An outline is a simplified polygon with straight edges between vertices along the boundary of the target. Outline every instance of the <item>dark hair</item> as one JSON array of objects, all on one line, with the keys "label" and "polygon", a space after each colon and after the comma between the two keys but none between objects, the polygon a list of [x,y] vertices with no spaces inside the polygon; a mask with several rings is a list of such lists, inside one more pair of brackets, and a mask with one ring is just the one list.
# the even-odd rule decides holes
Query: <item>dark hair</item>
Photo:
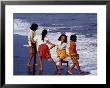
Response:
[{"label": "dark hair", "polygon": [[44,39],[47,34],[47,30],[44,29],[42,32],[42,39],[44,42]]},{"label": "dark hair", "polygon": [[38,26],[38,24],[33,23],[30,28],[31,30],[35,31]]},{"label": "dark hair", "polygon": [[75,34],[70,36],[70,40],[74,41],[75,43],[77,39],[77,36]]},{"label": "dark hair", "polygon": [[63,32],[63,35],[62,33],[58,39],[60,41],[61,41],[61,37],[64,36],[65,38],[64,42],[67,43],[67,37]]}]

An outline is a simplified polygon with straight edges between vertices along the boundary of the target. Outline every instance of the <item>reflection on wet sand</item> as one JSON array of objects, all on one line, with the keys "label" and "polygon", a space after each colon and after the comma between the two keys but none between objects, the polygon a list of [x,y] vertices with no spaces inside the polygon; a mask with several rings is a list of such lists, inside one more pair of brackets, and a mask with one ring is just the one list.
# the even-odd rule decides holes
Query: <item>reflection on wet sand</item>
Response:
[{"label": "reflection on wet sand", "polygon": [[35,65],[28,67],[27,68],[28,73],[27,71],[28,75],[36,75],[37,73],[38,70],[39,72],[39,75],[43,75],[43,71],[39,71],[38,65],[37,66]]},{"label": "reflection on wet sand", "polygon": [[28,73],[27,71],[28,75],[36,75],[37,67],[38,66],[32,65],[34,66],[27,67]]}]

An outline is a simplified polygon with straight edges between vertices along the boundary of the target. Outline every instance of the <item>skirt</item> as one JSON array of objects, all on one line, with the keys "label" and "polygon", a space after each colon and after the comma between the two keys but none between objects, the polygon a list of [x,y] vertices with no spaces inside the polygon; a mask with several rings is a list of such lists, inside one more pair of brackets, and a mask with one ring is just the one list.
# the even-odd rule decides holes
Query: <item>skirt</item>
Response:
[{"label": "skirt", "polygon": [[39,45],[38,50],[38,55],[44,59],[50,59],[51,57],[50,50],[48,46],[49,45],[44,44],[40,44],[42,45]]},{"label": "skirt", "polygon": [[59,49],[57,49],[57,57],[59,57],[59,59],[64,59],[69,56],[66,51]]}]

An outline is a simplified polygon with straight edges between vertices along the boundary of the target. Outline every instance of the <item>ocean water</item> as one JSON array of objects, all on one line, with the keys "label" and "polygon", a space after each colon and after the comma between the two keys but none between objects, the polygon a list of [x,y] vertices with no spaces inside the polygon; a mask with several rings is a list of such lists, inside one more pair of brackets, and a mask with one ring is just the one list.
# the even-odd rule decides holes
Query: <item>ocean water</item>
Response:
[{"label": "ocean water", "polygon": [[[13,14],[14,26],[14,34],[20,35],[26,37],[28,34],[30,25],[33,23],[37,23],[39,26],[38,30],[36,31],[36,35],[40,35],[43,29],[47,29],[48,30],[48,34],[47,36],[49,37],[50,41],[54,43],[58,41],[58,38],[61,34],[64,31],[68,38],[68,44],[69,42],[69,38],[72,33],[76,33],[77,37],[78,37],[77,40],[78,38],[76,45],[77,43],[77,52],[79,53],[80,57],[79,62],[82,70],[90,72],[90,75],[96,75],[97,73],[97,14],[95,13],[15,13]],[[57,59],[55,49],[54,47],[51,51],[52,56],[56,63],[57,63]],[[14,52],[14,57],[16,56],[20,56],[21,54]],[[27,45],[27,42],[24,43],[23,45],[21,42],[22,47],[26,47],[24,46]],[[15,47],[18,43],[14,42]],[[72,63],[70,60],[69,65],[73,64]],[[17,41],[20,41],[16,39],[14,39]],[[26,41],[27,41],[28,40],[23,40]],[[16,49],[13,50],[16,51]],[[14,59],[16,59],[15,57]],[[16,66],[15,64],[14,66]]]}]

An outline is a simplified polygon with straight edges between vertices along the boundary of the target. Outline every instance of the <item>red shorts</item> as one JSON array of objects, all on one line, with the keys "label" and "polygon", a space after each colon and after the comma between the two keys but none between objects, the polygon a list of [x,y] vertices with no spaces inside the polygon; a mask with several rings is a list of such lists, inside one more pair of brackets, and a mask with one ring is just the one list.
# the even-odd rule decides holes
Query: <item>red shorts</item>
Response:
[{"label": "red shorts", "polygon": [[39,45],[38,50],[38,55],[44,59],[48,59],[51,58],[50,50],[48,46],[49,45],[44,44],[40,44],[42,45]]}]

